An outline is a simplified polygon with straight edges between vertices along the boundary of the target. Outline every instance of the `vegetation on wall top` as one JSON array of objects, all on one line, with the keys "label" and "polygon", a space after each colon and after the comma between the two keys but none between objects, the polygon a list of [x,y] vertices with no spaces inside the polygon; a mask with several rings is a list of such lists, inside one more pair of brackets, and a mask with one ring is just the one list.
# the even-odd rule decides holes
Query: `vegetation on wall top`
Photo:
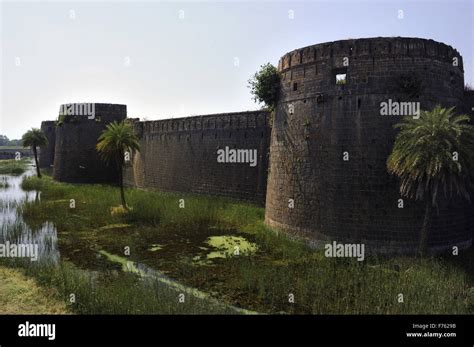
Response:
[{"label": "vegetation on wall top", "polygon": [[254,101],[259,103],[263,103],[265,107],[272,111],[276,108],[280,92],[280,74],[275,66],[269,63],[268,63],[261,66],[259,71],[256,72],[252,78],[248,81],[251,92]]}]

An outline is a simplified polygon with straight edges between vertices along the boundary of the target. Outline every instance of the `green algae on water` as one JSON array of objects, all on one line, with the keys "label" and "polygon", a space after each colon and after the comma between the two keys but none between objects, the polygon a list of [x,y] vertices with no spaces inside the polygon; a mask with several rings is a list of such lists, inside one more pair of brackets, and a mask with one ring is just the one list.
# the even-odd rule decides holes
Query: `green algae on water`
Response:
[{"label": "green algae on water", "polygon": [[[243,237],[230,235],[223,235],[219,236],[214,236],[208,237],[205,243],[211,247],[198,247],[207,253],[205,254],[198,255],[193,257],[193,265],[213,265],[213,260],[219,258],[223,259],[240,256],[247,256],[256,252],[258,248],[256,244],[249,241]],[[210,252],[209,249],[213,249]]]},{"label": "green algae on water", "polygon": [[207,239],[206,243],[217,250],[211,252],[207,254],[207,259],[222,258],[226,258],[236,256],[245,255],[249,255],[257,251],[257,245],[251,242],[240,236],[223,235],[225,236],[212,236]]}]

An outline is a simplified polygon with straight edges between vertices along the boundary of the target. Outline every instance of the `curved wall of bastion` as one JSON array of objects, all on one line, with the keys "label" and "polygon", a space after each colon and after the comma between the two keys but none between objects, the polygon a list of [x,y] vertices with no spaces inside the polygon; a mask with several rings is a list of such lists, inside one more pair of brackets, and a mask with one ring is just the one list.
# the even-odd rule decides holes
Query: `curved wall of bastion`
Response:
[{"label": "curved wall of bastion", "polygon": [[[464,82],[462,56],[450,46],[431,40],[395,37],[346,40],[319,44],[295,50],[281,57],[278,68],[282,75],[280,101],[277,107],[271,136],[269,173],[267,190],[265,219],[267,224],[307,238],[317,246],[329,241],[366,244],[366,251],[410,253],[416,251],[424,210],[424,204],[403,198],[403,208],[399,208],[399,193],[398,180],[387,173],[386,161],[392,149],[396,133],[393,127],[403,117],[394,115],[381,116],[381,102],[418,102],[422,109],[431,109],[436,105],[464,107]],[[467,247],[473,242],[473,206],[460,199],[444,199],[440,204],[439,214],[434,216],[429,243],[430,251],[440,251],[456,246]],[[336,75],[346,75],[346,84],[336,84]],[[295,202],[292,209],[290,198]]]},{"label": "curved wall of bastion", "polygon": [[116,183],[118,179],[117,174],[117,170],[111,165],[106,164],[100,159],[96,149],[96,145],[98,138],[105,128],[108,123],[125,119],[127,115],[126,105],[110,104],[101,104],[95,103],[95,115],[93,119],[89,119],[88,115],[79,115],[75,114],[67,117],[61,124],[56,126],[55,150],[53,176],[54,179],[62,182],[79,183]]}]

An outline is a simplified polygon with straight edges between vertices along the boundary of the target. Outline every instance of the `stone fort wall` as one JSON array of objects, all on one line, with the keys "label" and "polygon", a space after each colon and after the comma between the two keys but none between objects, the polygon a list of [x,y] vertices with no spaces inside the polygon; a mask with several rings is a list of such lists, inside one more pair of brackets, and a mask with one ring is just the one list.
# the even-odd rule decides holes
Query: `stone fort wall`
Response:
[{"label": "stone fort wall", "polygon": [[474,91],[466,91],[464,96],[465,104],[465,113],[470,114],[472,119],[474,119]]},{"label": "stone fort wall", "polygon": [[54,163],[55,140],[56,138],[56,121],[43,121],[41,124],[41,129],[45,135],[48,140],[47,146],[40,148],[39,161],[39,165],[43,168],[52,167]]},{"label": "stone fort wall", "polygon": [[[139,153],[133,153],[130,164],[126,167],[124,177],[128,185],[141,188],[150,188],[163,191],[205,194],[221,196],[250,201],[263,205],[266,193],[270,129],[268,123],[268,113],[263,111],[252,111],[198,116],[182,118],[141,122],[134,121],[134,129],[140,140],[141,149]],[[257,151],[257,165],[253,167],[246,163],[218,163],[217,158],[217,151],[226,147],[233,149],[248,149]]]},{"label": "stone fort wall", "polygon": [[[298,49],[283,56],[278,65],[282,75],[281,94],[273,126],[270,150],[271,154],[266,203],[266,224],[309,238],[315,244],[323,244],[327,241],[366,243],[366,251],[412,252],[417,248],[425,205],[404,198],[404,208],[399,208],[399,188],[397,179],[387,174],[386,165],[397,132],[392,126],[401,120],[401,116],[381,116],[380,103],[387,100],[420,102],[422,109],[432,109],[437,103],[447,106],[457,106],[457,110],[464,110],[464,82],[462,56],[450,46],[430,40],[406,38],[375,38],[330,42]],[[439,213],[434,216],[429,244],[430,250],[440,250],[454,246],[467,247],[473,242],[473,206],[459,199],[446,199],[441,202]],[[336,84],[337,74],[346,74],[346,84]],[[289,199],[294,200],[294,208],[289,207]]]},{"label": "stone fort wall", "polygon": [[[265,221],[269,226],[303,236],[316,245],[328,241],[365,243],[367,252],[412,253],[417,249],[424,209],[424,205],[405,198],[401,209],[398,181],[387,173],[386,161],[392,149],[397,132],[392,126],[402,120],[400,116],[381,116],[379,103],[391,100],[397,102],[419,102],[422,109],[430,109],[438,104],[474,115],[474,93],[464,90],[463,60],[458,51],[447,45],[430,40],[397,37],[348,40],[325,43],[298,49],[282,56],[278,68],[282,75],[280,100],[270,129],[268,113],[263,111],[239,112],[142,122],[130,118],[141,145],[141,151],[132,155],[123,173],[127,186],[173,192],[207,194],[251,201],[265,206]],[[54,158],[54,178],[61,181],[74,182],[116,182],[116,176],[97,156],[94,144],[108,121],[126,118],[126,106],[103,104],[101,122],[79,119],[51,128],[49,122],[42,125],[48,137],[54,138],[55,149],[47,148],[41,152],[48,155],[41,160],[46,165]],[[453,246],[466,247],[472,244],[474,225],[473,205],[459,199],[445,199],[440,202],[439,213],[433,216],[429,246],[431,251],[443,251]],[[257,166],[252,167],[247,163],[218,163],[217,151],[226,147],[233,149],[257,149]],[[336,84],[336,76],[346,74],[346,84]]]},{"label": "stone fort wall", "polygon": [[127,117],[126,105],[105,104],[95,103],[95,116],[92,120],[86,115],[74,115],[66,117],[55,129],[55,144],[53,178],[61,182],[80,183],[118,183],[117,171],[112,164],[106,164],[99,156],[96,149],[97,139],[110,122],[123,120]]}]

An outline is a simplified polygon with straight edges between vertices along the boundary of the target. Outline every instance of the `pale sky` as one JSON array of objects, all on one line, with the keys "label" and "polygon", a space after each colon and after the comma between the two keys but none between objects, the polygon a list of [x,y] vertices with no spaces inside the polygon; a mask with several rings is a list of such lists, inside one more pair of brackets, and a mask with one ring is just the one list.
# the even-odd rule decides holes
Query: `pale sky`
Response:
[{"label": "pale sky", "polygon": [[[466,83],[474,84],[473,61],[474,53],[473,0],[418,1],[385,1],[249,1],[219,2],[213,1],[173,2],[147,1],[143,2],[121,1],[0,1],[1,73],[0,134],[6,134],[10,139],[19,137],[31,127],[39,127],[42,120],[54,120],[57,116],[60,104],[76,102],[94,102],[127,104],[129,117],[145,117],[150,120],[203,114],[252,110],[260,108],[251,99],[246,82],[263,63],[270,62],[275,65],[280,57],[288,51],[313,44],[342,39],[383,36],[402,36],[428,38],[451,45],[460,52],[464,60]],[[403,10],[403,19],[398,18],[399,10]]]}]

